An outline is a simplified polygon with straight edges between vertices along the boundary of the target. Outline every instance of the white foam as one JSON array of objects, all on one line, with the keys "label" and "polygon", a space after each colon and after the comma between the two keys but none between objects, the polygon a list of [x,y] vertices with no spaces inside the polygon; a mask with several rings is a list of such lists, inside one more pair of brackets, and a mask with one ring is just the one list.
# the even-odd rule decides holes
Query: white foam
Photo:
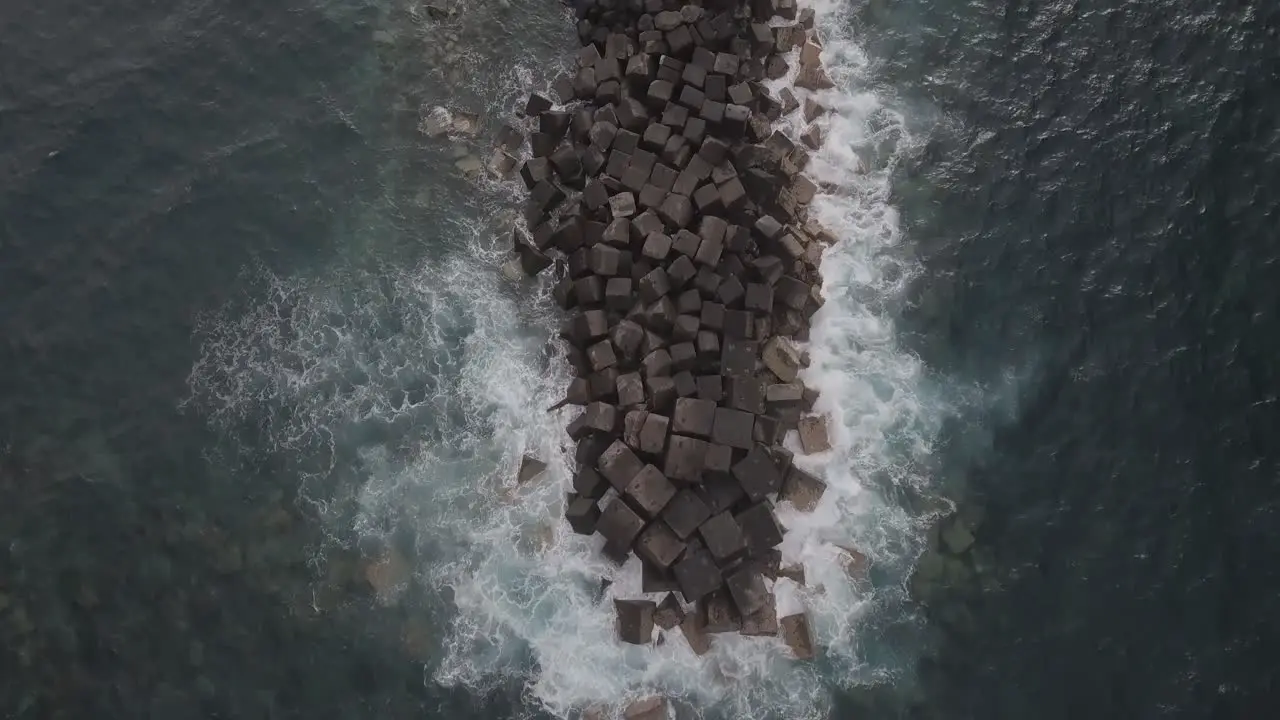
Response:
[{"label": "white foam", "polygon": [[[840,239],[823,258],[825,307],[815,316],[805,382],[822,390],[817,409],[831,414],[832,450],[814,458],[797,454],[796,463],[826,478],[830,489],[812,514],[781,504],[777,514],[789,530],[782,547],[785,563],[804,562],[808,586],[776,582],[780,615],[807,610],[822,657],[814,663],[792,662],[780,639],[718,635],[708,656],[695,657],[676,630],[661,647],[635,648],[616,642],[612,598],[640,597],[638,560],[616,570],[599,556],[599,539],[576,536],[559,520],[570,477],[564,426],[571,414],[543,412],[562,395],[569,376],[561,361],[544,356],[543,343],[559,322],[543,280],[537,293],[512,289],[497,271],[503,248],[485,223],[456,228],[466,246],[411,269],[389,269],[381,278],[346,270],[310,280],[266,278],[272,298],[246,312],[214,315],[199,327],[205,351],[192,373],[193,402],[224,428],[268,414],[262,429],[275,451],[334,457],[342,447],[359,447],[359,486],[313,492],[317,505],[368,535],[384,536],[399,526],[414,530],[424,560],[415,572],[427,586],[451,595],[452,612],[432,668],[436,682],[482,691],[515,678],[528,680],[528,697],[557,717],[596,704],[614,707],[643,694],[661,692],[708,716],[826,718],[833,690],[896,675],[906,668],[863,646],[864,627],[901,617],[901,586],[919,543],[921,527],[882,492],[929,481],[922,471],[945,410],[929,392],[920,362],[897,344],[890,309],[916,270],[899,250],[904,240],[889,198],[890,166],[867,164],[868,149],[884,145],[876,132],[890,132],[900,153],[912,143],[902,119],[866,88],[867,59],[848,35],[847,2],[824,0],[813,4],[825,40],[824,61],[840,89],[817,94],[834,111],[823,118],[827,139],[808,170],[829,191],[815,199],[811,213]],[[523,451],[551,461],[544,479],[514,490],[514,470]],[[857,548],[872,560],[872,584],[850,580],[841,546]],[[487,183],[477,189],[492,200],[509,191]],[[317,477],[334,472],[332,459],[314,464]],[[527,82],[531,71],[514,68],[507,80]],[[476,215],[495,214],[501,203],[485,201]],[[597,601],[597,580],[603,576],[614,583]],[[910,647],[887,654],[910,659]],[[515,96],[504,81],[505,105]]]}]

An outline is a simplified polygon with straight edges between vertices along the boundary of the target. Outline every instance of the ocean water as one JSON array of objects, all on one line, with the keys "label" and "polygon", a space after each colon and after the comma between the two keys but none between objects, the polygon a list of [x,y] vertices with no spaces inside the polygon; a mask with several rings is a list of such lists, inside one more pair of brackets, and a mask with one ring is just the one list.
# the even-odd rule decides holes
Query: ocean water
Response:
[{"label": "ocean water", "polygon": [[[804,562],[808,586],[779,581],[780,612],[808,609],[822,653],[815,663],[792,663],[778,640],[720,637],[710,655],[696,659],[677,632],[655,649],[612,643],[612,598],[639,596],[636,561],[616,569],[557,520],[568,483],[564,413],[548,413],[569,377],[552,339],[560,321],[545,281],[511,280],[500,272],[520,192],[483,172],[493,132],[568,65],[576,40],[567,10],[551,0],[438,3],[299,0],[283,6],[227,2],[99,8],[46,3],[12,15],[3,57],[0,272],[3,527],[9,551],[0,555],[0,621],[8,667],[0,695],[11,717],[568,717],[657,692],[672,698],[681,717],[1247,717],[1270,698],[1276,464],[1266,442],[1276,387],[1265,350],[1275,308],[1274,256],[1266,239],[1274,217],[1275,120],[1263,110],[1275,69],[1265,53],[1276,24],[1263,6],[1074,3],[995,6],[814,0],[836,89],[820,93],[827,141],[809,170],[824,186],[813,212],[839,239],[823,260],[825,306],[815,317],[806,381],[822,390],[819,407],[833,416],[833,451],[799,460],[831,483],[821,505],[808,516],[781,506],[784,562]],[[977,537],[982,592],[959,586],[926,609],[909,597],[909,577],[936,520],[956,508],[986,515]],[[514,471],[524,452],[551,463],[539,481],[516,489]],[[869,556],[867,577],[849,574],[843,546]],[[423,132],[427,115],[456,120],[443,135]]]}]

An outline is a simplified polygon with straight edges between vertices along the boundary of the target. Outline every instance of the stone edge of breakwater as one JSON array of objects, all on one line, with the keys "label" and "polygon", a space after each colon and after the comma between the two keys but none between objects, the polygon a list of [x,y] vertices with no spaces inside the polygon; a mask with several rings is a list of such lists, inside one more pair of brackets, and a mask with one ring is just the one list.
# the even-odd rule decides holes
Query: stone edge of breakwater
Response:
[{"label": "stone edge of breakwater", "polygon": [[[654,628],[680,629],[693,652],[705,655],[717,633],[782,637],[797,659],[813,658],[815,650],[804,612],[779,619],[770,583],[784,576],[803,585],[804,567],[782,567],[779,546],[784,530],[773,512],[777,500],[811,512],[826,489],[822,480],[796,466],[781,440],[794,430],[805,454],[830,450],[826,417],[811,413],[818,392],[800,382],[811,316],[821,307],[821,252],[836,239],[807,213],[819,187],[804,172],[811,153],[821,147],[824,107],[810,96],[801,102],[789,86],[774,92],[765,84],[793,76],[795,89],[831,89],[812,9],[800,9],[795,0],[571,0],[580,42],[572,72],[556,80],[550,96],[534,92],[523,107],[521,122],[501,128],[488,167],[500,177],[518,174],[528,192],[522,220],[512,231],[512,256],[502,269],[513,278],[551,272],[554,300],[567,314],[559,334],[575,376],[555,409],[580,407],[566,431],[575,445],[573,485],[565,506],[566,521],[577,534],[604,536],[603,553],[621,565],[632,552],[641,559],[643,593],[665,593],[661,601],[616,599],[618,640],[639,645],[654,643]],[[798,144],[775,126],[776,120],[799,112],[807,125]],[[628,709],[627,717],[664,717],[665,705],[651,697]],[[546,468],[541,459],[525,456],[516,483],[530,482]],[[848,548],[849,572],[865,575],[866,557]]]}]

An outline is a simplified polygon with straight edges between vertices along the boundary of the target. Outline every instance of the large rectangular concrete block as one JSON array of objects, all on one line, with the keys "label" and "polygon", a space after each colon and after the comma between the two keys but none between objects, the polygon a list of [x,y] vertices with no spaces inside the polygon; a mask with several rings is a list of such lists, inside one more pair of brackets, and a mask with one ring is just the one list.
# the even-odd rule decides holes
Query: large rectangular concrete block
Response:
[{"label": "large rectangular concrete block", "polygon": [[620,440],[614,440],[599,457],[597,467],[601,473],[619,492],[623,492],[627,486],[644,467],[644,463]]},{"label": "large rectangular concrete block", "polygon": [[759,445],[754,445],[743,459],[734,465],[732,471],[733,475],[748,497],[755,502],[763,501],[770,494],[777,493],[782,487],[782,476],[773,458]]},{"label": "large rectangular concrete block", "polygon": [[711,517],[699,527],[699,534],[713,558],[718,562],[722,563],[732,560],[745,554],[747,548],[746,541],[741,529],[730,513],[725,511]]},{"label": "large rectangular concrete block", "polygon": [[641,559],[657,568],[665,571],[673,564],[685,548],[685,543],[665,524],[661,522],[653,522],[646,527],[637,538],[635,546],[636,553]]},{"label": "large rectangular concrete block", "polygon": [[642,510],[650,518],[656,518],[675,494],[676,489],[657,467],[650,465],[645,465],[628,484],[624,490],[625,495],[631,499],[634,505]]},{"label": "large rectangular concrete block", "polygon": [[686,483],[696,483],[701,479],[706,442],[695,438],[679,435],[671,435],[669,440],[664,463],[664,470],[669,478]]},{"label": "large rectangular concrete block", "polygon": [[749,552],[754,556],[762,556],[782,542],[783,535],[781,527],[770,505],[766,502],[759,502],[736,514],[735,519],[741,527],[746,538]]},{"label": "large rectangular concrete block", "polygon": [[710,511],[706,504],[693,490],[687,488],[679,491],[663,510],[662,519],[681,540],[686,539],[691,536],[704,521],[710,517]]},{"label": "large rectangular concrete block", "polygon": [[715,410],[711,438],[712,442],[734,448],[749,450],[755,446],[752,436],[752,430],[754,423],[754,414],[730,408],[720,407]]},{"label": "large rectangular concrete block", "polygon": [[615,600],[618,636],[621,641],[629,644],[646,645],[652,641],[654,622],[655,602],[644,600]]},{"label": "large rectangular concrete block", "polygon": [[596,529],[613,547],[629,548],[644,527],[644,520],[619,497],[615,497],[608,503],[597,522]]},{"label": "large rectangular concrete block", "polygon": [[715,402],[690,398],[679,398],[675,404],[675,409],[672,419],[674,432],[678,434],[695,436],[705,438],[710,437],[716,408]]},{"label": "large rectangular concrete block", "polygon": [[705,550],[696,552],[687,552],[672,568],[681,592],[687,602],[695,602],[713,592],[722,586],[723,580],[719,569],[710,555]]}]

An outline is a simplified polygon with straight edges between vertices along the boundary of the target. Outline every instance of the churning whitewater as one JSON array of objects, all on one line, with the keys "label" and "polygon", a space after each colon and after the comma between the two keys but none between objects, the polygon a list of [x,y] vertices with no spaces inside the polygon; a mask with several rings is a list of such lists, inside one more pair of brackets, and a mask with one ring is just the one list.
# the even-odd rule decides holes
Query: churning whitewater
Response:
[{"label": "churning whitewater", "polygon": [[[776,586],[779,616],[807,609],[820,658],[811,664],[792,661],[781,639],[719,635],[708,656],[696,657],[677,633],[658,647],[633,647],[615,641],[613,599],[641,597],[638,559],[616,568],[599,554],[600,538],[575,535],[561,519],[573,455],[563,428],[570,412],[545,412],[559,400],[571,373],[548,345],[561,322],[544,277],[535,291],[500,274],[508,224],[519,201],[515,186],[482,178],[442,231],[464,241],[412,265],[347,262],[301,277],[278,277],[256,267],[245,274],[255,302],[203,317],[197,331],[203,354],[191,371],[189,404],[227,434],[253,428],[242,450],[286,456],[335,544],[361,546],[411,536],[416,552],[412,573],[438,605],[420,611],[446,620],[437,630],[438,651],[428,664],[433,681],[481,692],[514,679],[525,684],[533,705],[558,717],[659,692],[705,716],[825,718],[834,690],[911,673],[913,648],[883,646],[881,627],[912,623],[903,587],[930,520],[894,503],[903,490],[926,490],[930,450],[946,410],[941,394],[931,391],[920,361],[897,345],[892,316],[916,269],[889,200],[891,173],[914,142],[897,110],[870,90],[872,69],[852,36],[848,2],[812,3],[824,42],[823,59],[838,88],[817,94],[831,112],[822,118],[825,141],[807,170],[821,186],[810,213],[839,239],[822,257],[825,305],[813,319],[810,366],[801,379],[821,392],[816,411],[830,413],[832,450],[817,456],[796,455],[796,464],[826,479],[829,488],[812,514],[779,503],[778,518],[786,526],[782,564],[804,563],[805,587],[781,577]],[[484,89],[496,126],[511,116],[515,97],[548,83],[562,67],[507,70],[501,87]],[[516,488],[513,471],[524,452],[550,460],[542,480]],[[852,566],[847,548],[867,555],[870,572]],[[358,257],[368,238],[353,237],[347,257]],[[795,139],[805,127],[795,124],[780,126]]]}]

